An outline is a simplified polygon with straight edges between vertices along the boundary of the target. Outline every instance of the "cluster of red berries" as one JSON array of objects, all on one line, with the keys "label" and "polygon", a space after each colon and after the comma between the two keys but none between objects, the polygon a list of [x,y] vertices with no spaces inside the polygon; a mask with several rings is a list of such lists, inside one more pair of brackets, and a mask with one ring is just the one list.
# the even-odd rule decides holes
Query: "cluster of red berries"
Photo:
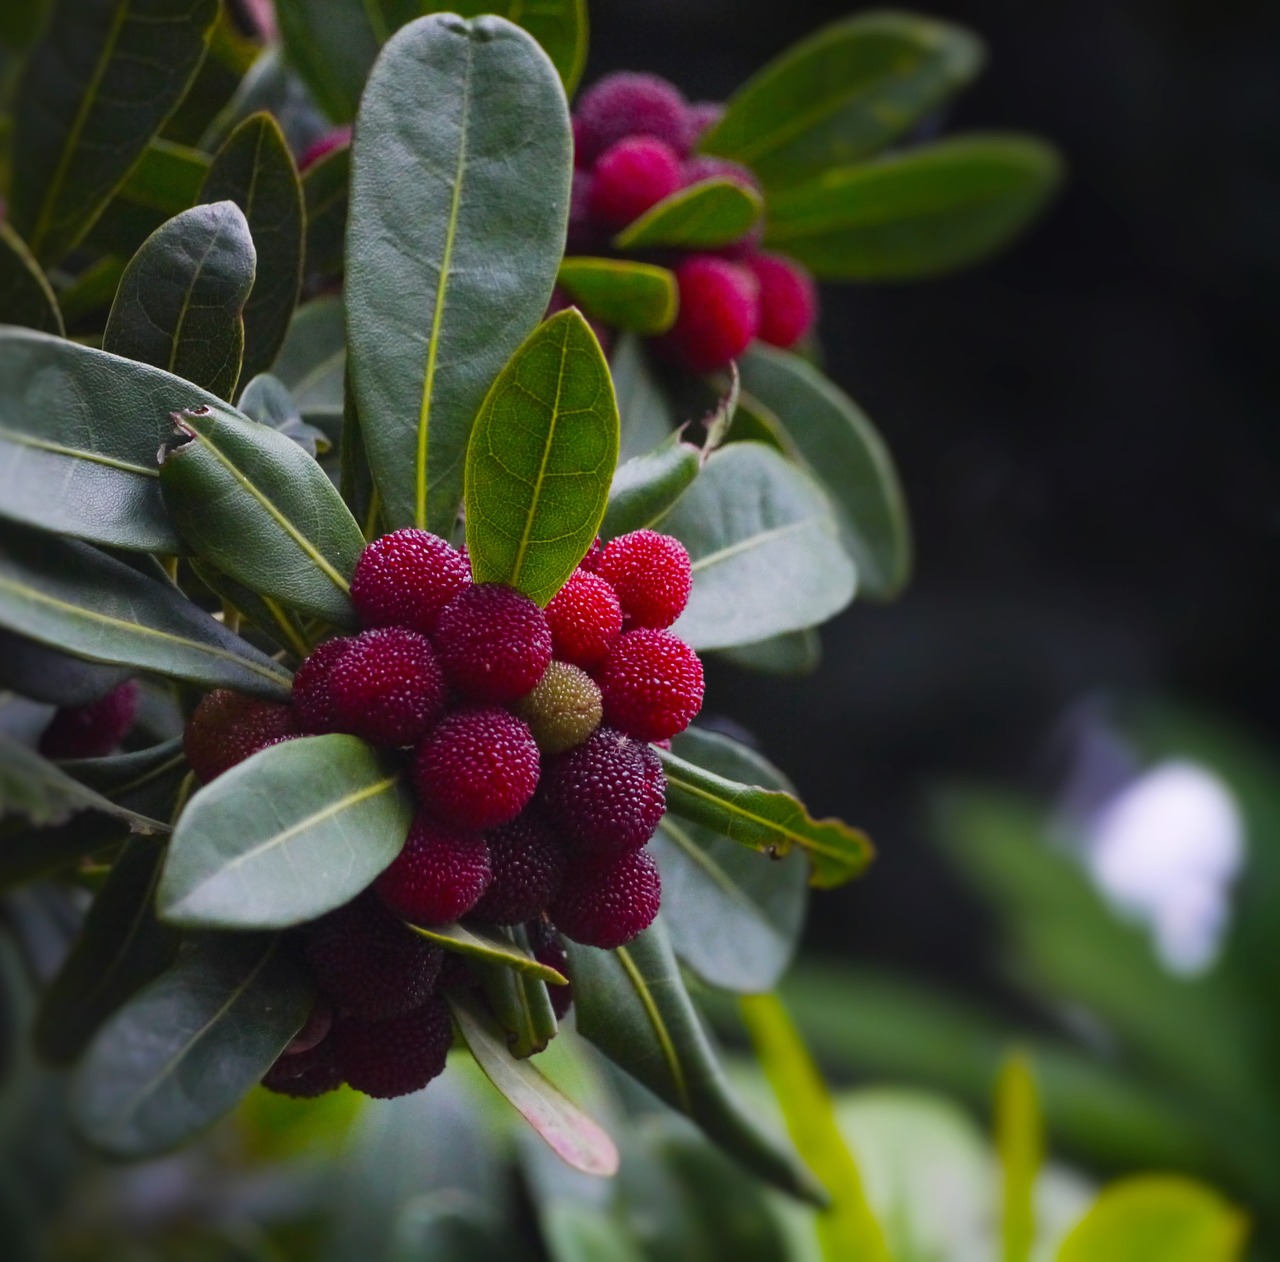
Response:
[{"label": "cluster of red berries", "polygon": [[[679,190],[713,177],[729,178],[759,192],[758,181],[748,168],[728,160],[692,153],[699,139],[719,118],[723,108],[715,103],[688,103],[672,84],[654,75],[622,72],[605,77],[581,96],[573,117],[575,161],[568,244],[571,253],[592,253],[605,249],[612,235]],[[669,257],[679,288],[678,321],[664,339],[664,347],[687,367],[698,372],[714,371],[741,354],[755,338],[787,349],[811,330],[817,314],[816,290],[810,275],[794,261],[759,250],[759,229],[720,250]]]}]

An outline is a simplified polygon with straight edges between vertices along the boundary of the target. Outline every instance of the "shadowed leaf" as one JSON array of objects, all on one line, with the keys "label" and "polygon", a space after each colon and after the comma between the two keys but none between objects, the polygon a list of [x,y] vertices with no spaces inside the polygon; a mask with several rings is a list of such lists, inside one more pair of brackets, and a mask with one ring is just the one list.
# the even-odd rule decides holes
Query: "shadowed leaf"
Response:
[{"label": "shadowed leaf", "polygon": [[8,224],[0,222],[0,310],[8,323],[58,335],[64,334],[63,319],[54,293],[40,266],[23,241]]}]

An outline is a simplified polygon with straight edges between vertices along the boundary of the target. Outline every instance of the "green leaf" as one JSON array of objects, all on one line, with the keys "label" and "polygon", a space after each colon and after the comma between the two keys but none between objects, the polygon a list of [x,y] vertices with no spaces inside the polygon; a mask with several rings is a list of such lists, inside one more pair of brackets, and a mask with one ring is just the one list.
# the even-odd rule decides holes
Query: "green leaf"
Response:
[{"label": "green leaf", "polygon": [[783,857],[795,846],[805,851],[811,866],[810,884],[818,888],[833,888],[862,874],[874,854],[867,836],[836,819],[813,821],[804,806],[788,793],[736,782],[700,767],[671,752],[657,749],[667,781],[667,809],[745,847]]},{"label": "green leaf", "polygon": [[675,323],[678,307],[678,294],[674,274],[666,268],[633,260],[589,257],[567,257],[561,262],[557,283],[587,315],[613,327],[646,335],[665,333]]},{"label": "green leaf", "polygon": [[632,250],[659,248],[713,248],[739,241],[752,229],[764,210],[764,204],[759,194],[735,180],[724,177],[712,177],[672,194],[652,207],[615,236],[613,243],[617,249]]},{"label": "green leaf", "polygon": [[651,452],[632,458],[619,466],[613,476],[607,508],[600,529],[600,537],[606,541],[622,534],[653,525],[671,508],[692,483],[701,469],[702,453],[697,447],[682,440],[679,433],[673,433]]},{"label": "green leaf", "polygon": [[197,578],[224,602],[224,608],[228,605],[275,642],[301,660],[310,654],[312,644],[300,615],[268,597],[264,597],[229,578],[215,567],[199,558],[190,558],[189,563]]},{"label": "green leaf", "polygon": [[497,17],[467,22],[445,15],[418,19],[391,39],[370,76],[355,131],[345,290],[350,370],[374,478],[391,528],[414,524],[449,536],[455,523],[472,423],[494,379],[546,311],[564,246],[572,159],[568,109],[551,63],[528,35]]},{"label": "green leaf", "polygon": [[555,985],[568,985],[568,978],[552,967],[541,963],[531,954],[507,937],[500,936],[494,931],[474,925],[454,924],[429,928],[409,923],[409,929],[447,950]]},{"label": "green leaf", "polygon": [[14,177],[9,207],[15,227],[43,263],[56,263],[76,245],[175,110],[204,57],[218,9],[217,0],[62,0],[30,57],[18,90],[12,145]]},{"label": "green leaf", "polygon": [[332,441],[341,429],[343,413],[343,381],[345,369],[345,332],[342,299],[327,296],[298,307],[291,321],[286,339],[271,371],[288,387],[305,422],[324,430]]},{"label": "green leaf", "polygon": [[589,549],[600,528],[618,455],[619,419],[608,365],[592,331],[578,311],[564,310],[537,328],[517,351],[490,388],[474,426],[466,460],[466,539],[475,581],[506,583],[546,606]]},{"label": "green leaf", "polygon": [[694,580],[688,606],[672,630],[697,649],[721,648],[750,643],[824,622],[849,604],[855,589],[855,568],[840,543],[838,526],[826,496],[809,476],[767,446],[734,442],[709,457],[700,475],[656,527],[679,538],[690,553]]},{"label": "green leaf", "polygon": [[195,1136],[233,1108],[260,1079],[305,1021],[313,1002],[311,982],[302,963],[291,955],[286,940],[273,934],[207,934],[185,940],[175,964],[127,1003],[99,1031],[71,1083],[71,1115],[77,1131],[94,1147],[118,1157],[144,1157],[164,1152]]},{"label": "green leaf", "polygon": [[73,325],[100,316],[103,321],[113,299],[125,266],[125,260],[108,254],[88,266],[69,284],[59,292],[59,302],[65,322]]},{"label": "green leaf", "polygon": [[791,1150],[762,1127],[733,1091],[686,990],[661,919],[626,946],[608,952],[568,943],[578,1031],[610,1059],[678,1111],[693,1119],[711,1139],[763,1180],[788,1192],[821,1204],[824,1198],[809,1172]]},{"label": "green leaf", "polygon": [[797,183],[833,168],[860,161],[903,135],[979,72],[984,56],[979,40],[961,27],[904,13],[875,12],[860,14],[829,25],[789,49],[754,76],[731,97],[721,120],[700,140],[699,149],[746,164],[771,188]]},{"label": "green leaf", "polygon": [[197,149],[158,138],[151,142],[119,190],[118,197],[133,204],[148,207],[170,217],[194,206],[211,164],[209,156]]},{"label": "green leaf", "polygon": [[305,238],[305,214],[301,183],[293,160],[278,124],[269,114],[257,113],[238,125],[216,154],[199,193],[204,203],[231,200],[244,212],[257,252],[257,268],[253,287],[243,311],[245,348],[243,374],[246,380],[270,368],[284,341],[301,287]]},{"label": "green leaf", "polygon": [[349,581],[365,542],[361,531],[322,468],[293,441],[268,427],[239,418],[226,407],[174,414],[179,437],[164,449],[160,483],[173,521],[190,547],[224,573],[254,591],[337,625],[353,626],[356,620],[349,598]]},{"label": "green leaf", "polygon": [[0,222],[0,308],[6,322],[57,335],[64,334],[63,320],[54,292],[38,263],[21,239],[8,224]]},{"label": "green leaf", "polygon": [[835,280],[896,280],[935,276],[979,261],[1010,243],[1040,212],[1061,180],[1063,164],[1054,149],[1030,136],[964,135],[858,166],[833,169],[812,182],[770,197],[765,242],[809,267],[820,278]]},{"label": "green leaf", "polygon": [[273,929],[302,924],[352,900],[390,864],[402,848],[413,818],[413,801],[396,768],[365,742],[345,734],[289,740],[259,752],[205,786],[189,802],[175,827],[158,892],[159,916],[169,923],[198,928]]},{"label": "green leaf", "polygon": [[[505,965],[476,959],[473,965],[491,1012],[506,1034],[509,1052],[518,1059],[524,1059],[545,1050],[557,1031],[557,1021],[545,981],[526,972],[519,972]],[[521,949],[528,951],[528,942],[522,927],[507,931]]]},{"label": "green leaf", "polygon": [[1002,1067],[996,1088],[995,1123],[995,1140],[1002,1170],[1001,1226],[1003,1262],[1028,1262],[1036,1239],[1035,1189],[1037,1176],[1044,1157],[1044,1138],[1035,1082],[1030,1062],[1023,1054],[1013,1054]]},{"label": "green leaf", "polygon": [[127,266],[120,281],[103,336],[103,350],[174,373],[225,399],[231,399],[240,375],[245,333],[242,313],[254,283],[256,255],[246,219],[234,202],[224,201],[183,211],[152,234]]},{"label": "green leaf", "polygon": [[739,362],[743,389],[754,412],[767,414],[792,455],[824,486],[838,511],[844,542],[856,564],[860,589],[866,595],[887,599],[899,593],[909,578],[911,563],[910,527],[904,497],[893,461],[878,432],[858,406],[818,370],[794,354],[756,343]]},{"label": "green leaf", "polygon": [[315,459],[318,452],[327,452],[332,444],[327,434],[322,430],[303,421],[301,413],[288,388],[279,378],[269,373],[263,373],[252,379],[245,387],[238,402],[238,409],[250,419],[277,431],[300,447],[310,458]]},{"label": "green leaf", "polygon": [[209,687],[227,687],[275,699],[288,698],[290,673],[228,630],[191,602],[178,590],[84,544],[32,533],[0,522],[0,626],[90,660],[132,667]]},{"label": "green leaf", "polygon": [[[806,903],[807,866],[798,852],[774,862],[705,827],[666,814],[650,847],[661,871],[663,916],[676,954],[711,986],[754,994],[773,989],[790,963],[803,925]],[[787,779],[763,758],[731,739],[709,731],[690,729],[673,740],[674,752],[691,763],[729,779],[789,792]]]},{"label": "green leaf", "polygon": [[620,457],[625,460],[647,453],[669,438],[676,421],[672,407],[649,368],[643,342],[638,336],[625,333],[616,338],[610,362],[621,419],[621,438]]},{"label": "green leaf", "polygon": [[787,633],[754,643],[736,646],[720,651],[723,659],[742,669],[783,678],[801,677],[811,674],[819,668],[822,656],[822,644],[818,632],[811,628]]},{"label": "green leaf", "polygon": [[350,147],[343,144],[308,167],[301,176],[306,218],[306,236],[305,255],[307,275],[327,278],[341,276],[344,266],[344,245],[349,203]]},{"label": "green leaf", "polygon": [[0,630],[0,689],[13,690],[30,699],[58,706],[80,706],[99,699],[126,679],[129,671],[121,668],[103,666],[64,654],[7,631]]}]

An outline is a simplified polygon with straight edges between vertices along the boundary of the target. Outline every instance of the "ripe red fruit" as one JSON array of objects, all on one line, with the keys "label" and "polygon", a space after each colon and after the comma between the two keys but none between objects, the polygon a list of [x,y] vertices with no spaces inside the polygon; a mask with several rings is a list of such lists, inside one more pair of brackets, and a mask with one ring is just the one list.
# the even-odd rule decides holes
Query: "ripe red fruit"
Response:
[{"label": "ripe red fruit", "polygon": [[309,735],[322,735],[340,730],[340,722],[335,711],[330,685],[330,674],[333,667],[352,644],[352,639],[340,637],[328,640],[317,646],[303,662],[295,674],[292,689],[292,702],[300,730]]},{"label": "ripe red fruit", "polygon": [[363,550],[352,579],[351,598],[365,627],[401,626],[429,635],[434,629],[441,609],[470,583],[470,569],[465,558],[442,538],[422,530],[406,528],[378,538]]},{"label": "ripe red fruit", "polygon": [[701,139],[723,117],[724,107],[722,103],[710,101],[693,102],[687,107],[684,123],[684,143],[686,152],[693,150]]},{"label": "ripe red fruit", "polygon": [[602,661],[614,641],[621,632],[623,617],[618,597],[613,587],[603,578],[580,567],[569,578],[544,610],[551,634],[554,653],[557,658],[588,669]]},{"label": "ripe red fruit", "polygon": [[684,609],[691,589],[691,564],[686,548],[676,539],[645,528],[616,538],[607,545],[598,565],[598,575],[612,585],[622,610],[634,625],[656,629],[669,627]]},{"label": "ripe red fruit", "polygon": [[543,774],[541,801],[548,823],[580,851],[576,857],[571,846],[570,867],[575,857],[606,859],[641,848],[653,834],[665,811],[665,779],[656,754],[614,728],[601,726],[581,745],[550,761]]},{"label": "ripe red fruit", "polygon": [[637,740],[654,741],[668,738],[684,730],[701,707],[704,693],[703,669],[695,652],[677,637],[666,631],[641,628],[622,635],[596,676],[601,691],[606,721]]},{"label": "ripe red fruit", "polygon": [[674,85],[654,75],[630,72],[618,72],[604,77],[580,96],[574,115],[575,163],[590,167],[604,151],[620,140],[630,136],[652,136],[680,151],[685,141],[687,109],[683,96]]},{"label": "ripe red fruit", "polygon": [[760,325],[758,335],[765,342],[783,348],[790,348],[811,330],[817,318],[818,302],[816,287],[810,274],[798,264],[774,254],[758,253],[744,260],[758,281],[760,294]]},{"label": "ripe red fruit", "polygon": [[578,569],[591,573],[596,572],[599,560],[603,553],[603,545],[598,535],[579,564]]},{"label": "ripe red fruit", "polygon": [[640,850],[622,856],[608,866],[582,869],[568,874],[550,910],[558,930],[576,942],[604,949],[612,949],[625,944],[653,922],[660,908],[661,884],[656,863],[646,851]]},{"label": "ripe red fruit", "polygon": [[186,757],[197,777],[206,784],[240,762],[263,749],[299,735],[296,719],[291,706],[271,702],[225,689],[217,689],[206,695],[197,706],[184,732],[183,744]]},{"label": "ripe red fruit", "polygon": [[412,1012],[391,1019],[372,1021],[349,1019],[338,1023],[332,1036],[344,1078],[351,1087],[375,1098],[387,1099],[412,1093],[424,1087],[444,1070],[453,1035],[451,1019],[446,1005],[440,998],[433,998]]},{"label": "ripe red fruit", "polygon": [[470,911],[489,885],[491,874],[489,853],[484,837],[478,832],[455,828],[438,822],[424,812],[418,812],[401,853],[375,882],[374,889],[392,911],[416,923],[430,925],[450,923]]},{"label": "ripe red fruit", "polygon": [[351,641],[329,672],[328,688],[338,728],[385,746],[403,746],[417,742],[443,713],[447,693],[444,676],[430,641],[422,634],[399,627],[384,627],[361,633]]},{"label": "ripe red fruit", "polygon": [[474,909],[476,918],[500,925],[520,924],[542,913],[560,884],[564,866],[563,851],[550,831],[542,821],[527,811],[511,823],[486,834],[493,880]]},{"label": "ripe red fruit", "polygon": [[493,708],[460,710],[447,715],[418,747],[414,771],[416,787],[426,808],[442,820],[463,828],[482,829],[500,826],[515,818],[533,796],[539,779],[539,750],[527,725],[503,709]]},{"label": "ripe red fruit", "polygon": [[686,367],[696,372],[710,372],[722,367],[744,351],[756,335],[759,325],[759,286],[752,271],[738,263],[710,255],[693,255],[676,268],[679,293],[679,313],[675,324],[663,342]]},{"label": "ripe red fruit", "polygon": [[315,1098],[340,1087],[344,1081],[337,1057],[334,1038],[327,1038],[308,1050],[297,1053],[286,1052],[278,1058],[262,1079],[262,1085],[275,1093],[302,1099]]},{"label": "ripe red fruit", "polygon": [[682,187],[684,180],[679,156],[669,145],[652,137],[635,136],[621,140],[607,150],[598,160],[594,168],[590,207],[597,220],[610,228],[621,228]]},{"label": "ripe red fruit", "polygon": [[479,701],[508,702],[526,694],[536,685],[552,656],[552,638],[544,613],[529,597],[503,584],[491,583],[474,585],[459,594],[441,613],[434,640],[440,661],[450,684],[466,697]]},{"label": "ripe red fruit", "polygon": [[83,705],[59,708],[40,737],[39,752],[47,758],[60,760],[102,757],[111,753],[132,728],[137,714],[138,686],[135,680],[127,680],[98,699]]}]

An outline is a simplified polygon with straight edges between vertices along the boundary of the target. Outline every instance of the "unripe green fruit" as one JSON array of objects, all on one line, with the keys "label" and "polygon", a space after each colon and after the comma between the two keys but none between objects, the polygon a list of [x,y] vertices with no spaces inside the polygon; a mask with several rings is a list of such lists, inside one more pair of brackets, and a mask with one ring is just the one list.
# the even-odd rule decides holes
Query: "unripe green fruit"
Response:
[{"label": "unripe green fruit", "polygon": [[550,663],[536,687],[511,708],[527,723],[541,751],[547,754],[561,753],[582,743],[598,726],[602,717],[602,700],[599,688],[583,670],[571,664],[556,660]]}]

